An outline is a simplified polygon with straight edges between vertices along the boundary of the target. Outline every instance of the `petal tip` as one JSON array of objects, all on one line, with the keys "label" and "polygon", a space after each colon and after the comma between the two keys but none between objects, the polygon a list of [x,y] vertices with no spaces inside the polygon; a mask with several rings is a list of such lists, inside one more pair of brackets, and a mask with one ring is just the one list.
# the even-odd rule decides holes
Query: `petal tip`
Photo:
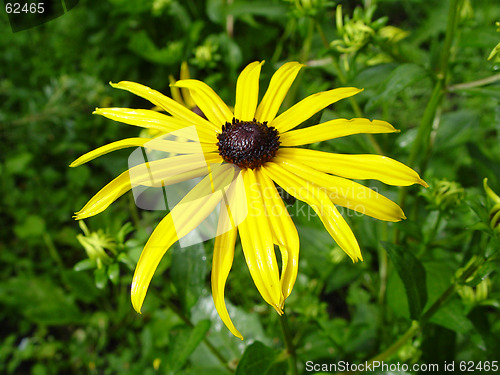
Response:
[{"label": "petal tip", "polygon": [[277,304],[273,305],[273,306],[276,311],[280,316],[283,315],[284,312],[283,311],[281,307]]},{"label": "petal tip", "polygon": [[424,180],[420,178],[418,182],[418,183],[426,188],[430,187],[429,186]]}]

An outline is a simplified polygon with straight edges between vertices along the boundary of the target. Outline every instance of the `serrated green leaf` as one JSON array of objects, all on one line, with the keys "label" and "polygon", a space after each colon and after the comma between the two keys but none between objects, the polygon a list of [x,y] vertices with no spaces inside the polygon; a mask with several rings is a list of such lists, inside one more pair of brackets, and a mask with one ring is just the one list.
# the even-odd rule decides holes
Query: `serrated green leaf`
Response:
[{"label": "serrated green leaf", "polygon": [[411,319],[419,319],[427,300],[426,273],[424,268],[418,259],[410,252],[398,246],[384,241],[383,245],[394,265],[399,276],[403,282],[408,301],[410,316]]}]

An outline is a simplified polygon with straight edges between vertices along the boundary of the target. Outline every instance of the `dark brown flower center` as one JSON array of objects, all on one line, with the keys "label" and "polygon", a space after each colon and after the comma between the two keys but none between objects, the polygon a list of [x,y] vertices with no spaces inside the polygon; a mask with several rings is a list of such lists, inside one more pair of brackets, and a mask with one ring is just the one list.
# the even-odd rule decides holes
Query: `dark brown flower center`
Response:
[{"label": "dark brown flower center", "polygon": [[217,137],[219,141],[217,144],[219,153],[226,162],[234,164],[241,168],[249,168],[254,169],[260,167],[275,156],[280,144],[278,131],[273,127],[268,127],[266,122],[261,123],[255,120],[251,121],[240,121],[234,118],[231,123],[227,122],[222,127],[222,131]]}]

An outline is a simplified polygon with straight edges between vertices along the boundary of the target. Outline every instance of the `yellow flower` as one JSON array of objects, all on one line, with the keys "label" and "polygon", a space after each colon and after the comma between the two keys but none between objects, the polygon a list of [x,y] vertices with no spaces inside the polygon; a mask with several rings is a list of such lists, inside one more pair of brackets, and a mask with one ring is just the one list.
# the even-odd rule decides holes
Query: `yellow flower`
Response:
[{"label": "yellow flower", "polygon": [[[254,282],[264,300],[282,314],[285,300],[291,293],[297,275],[299,255],[299,239],[296,228],[276,188],[275,183],[296,198],[307,203],[313,208],[336,243],[355,261],[362,260],[360,248],[352,231],[335,206],[343,206],[382,220],[397,222],[406,217],[398,205],[374,191],[349,179],[376,179],[391,185],[406,186],[416,183],[427,186],[414,170],[385,156],[336,154],[295,147],[359,133],[390,133],[398,131],[387,122],[360,118],[350,119],[336,119],[302,129],[293,129],[324,108],[339,100],[356,94],[362,90],[353,87],[339,88],[314,94],[302,100],[281,114],[277,114],[288,90],[303,65],[296,62],[286,63],[276,71],[262,100],[258,103],[259,79],[262,62],[253,62],[243,70],[237,81],[234,113],[209,86],[200,81],[189,79],[176,81],[176,87],[189,90],[191,98],[206,118],[197,115],[175,101],[148,87],[132,82],[121,82],[111,86],[132,92],[150,101],[171,115],[148,110],[120,108],[98,108],[94,113],[129,124],[183,135],[188,141],[182,142],[160,139],[132,138],[114,142],[83,155],[70,166],[77,166],[110,151],[127,147],[148,147],[159,151],[176,152],[182,155],[157,160],[130,168],[99,191],[76,215],[77,220],[102,212],[115,200],[136,185],[165,186],[196,177],[204,177],[170,212],[157,226],[144,248],[134,274],[131,295],[134,308],[140,312],[150,282],[160,260],[172,244],[192,231],[221,203],[212,264],[212,292],[215,306],[223,322],[236,337],[243,338],[230,319],[224,300],[224,287],[233,262],[235,241],[239,232],[245,259]],[[276,244],[281,253],[281,273],[274,251]]]}]

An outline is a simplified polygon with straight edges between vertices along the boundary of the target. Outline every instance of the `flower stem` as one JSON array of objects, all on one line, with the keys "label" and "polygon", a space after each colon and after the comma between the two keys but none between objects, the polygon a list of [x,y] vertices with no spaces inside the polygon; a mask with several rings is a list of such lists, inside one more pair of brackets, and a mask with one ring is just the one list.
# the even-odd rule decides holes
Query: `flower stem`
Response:
[{"label": "flower stem", "polygon": [[[439,106],[446,90],[445,84],[448,73],[449,60],[451,47],[455,30],[457,25],[459,0],[450,0],[445,40],[443,46],[435,84],[430,98],[425,110],[418,129],[417,135],[412,147],[407,165],[414,168],[417,157],[424,154],[428,145],[430,137],[433,121]],[[408,192],[408,188],[401,188],[399,196],[399,205],[403,210]],[[398,239],[398,232],[396,229],[395,234],[395,243]],[[423,174],[423,169],[419,172]]]},{"label": "flower stem", "polygon": [[295,347],[292,340],[290,329],[288,323],[287,314],[283,314],[279,317],[279,321],[283,336],[288,356],[289,369],[290,369],[292,375],[297,375],[298,373],[297,368]]},{"label": "flower stem", "polygon": [[499,73],[492,76],[477,80],[453,85],[447,87],[447,91],[454,91],[465,90],[482,86],[500,81],[500,73]]},{"label": "flower stem", "polygon": [[[417,334],[418,334],[430,319],[448,300],[452,296],[456,290],[457,286],[463,283],[471,276],[480,269],[485,262],[485,258],[478,257],[473,261],[471,261],[461,273],[443,293],[439,297],[425,312],[421,317],[419,321],[413,321],[411,325],[403,335],[387,349],[376,355],[367,361],[367,363],[372,363],[376,361],[382,361],[386,360],[396,353],[402,347]],[[356,374],[360,372],[345,372],[341,374]]]},{"label": "flower stem", "polygon": [[456,28],[459,0],[451,0],[448,16],[447,29],[438,71],[436,75],[436,82],[419,127],[416,139],[411,150],[408,165],[413,166],[417,157],[428,140],[434,117],[445,91],[445,83],[448,73],[449,59],[451,47],[453,39],[453,35]]}]

